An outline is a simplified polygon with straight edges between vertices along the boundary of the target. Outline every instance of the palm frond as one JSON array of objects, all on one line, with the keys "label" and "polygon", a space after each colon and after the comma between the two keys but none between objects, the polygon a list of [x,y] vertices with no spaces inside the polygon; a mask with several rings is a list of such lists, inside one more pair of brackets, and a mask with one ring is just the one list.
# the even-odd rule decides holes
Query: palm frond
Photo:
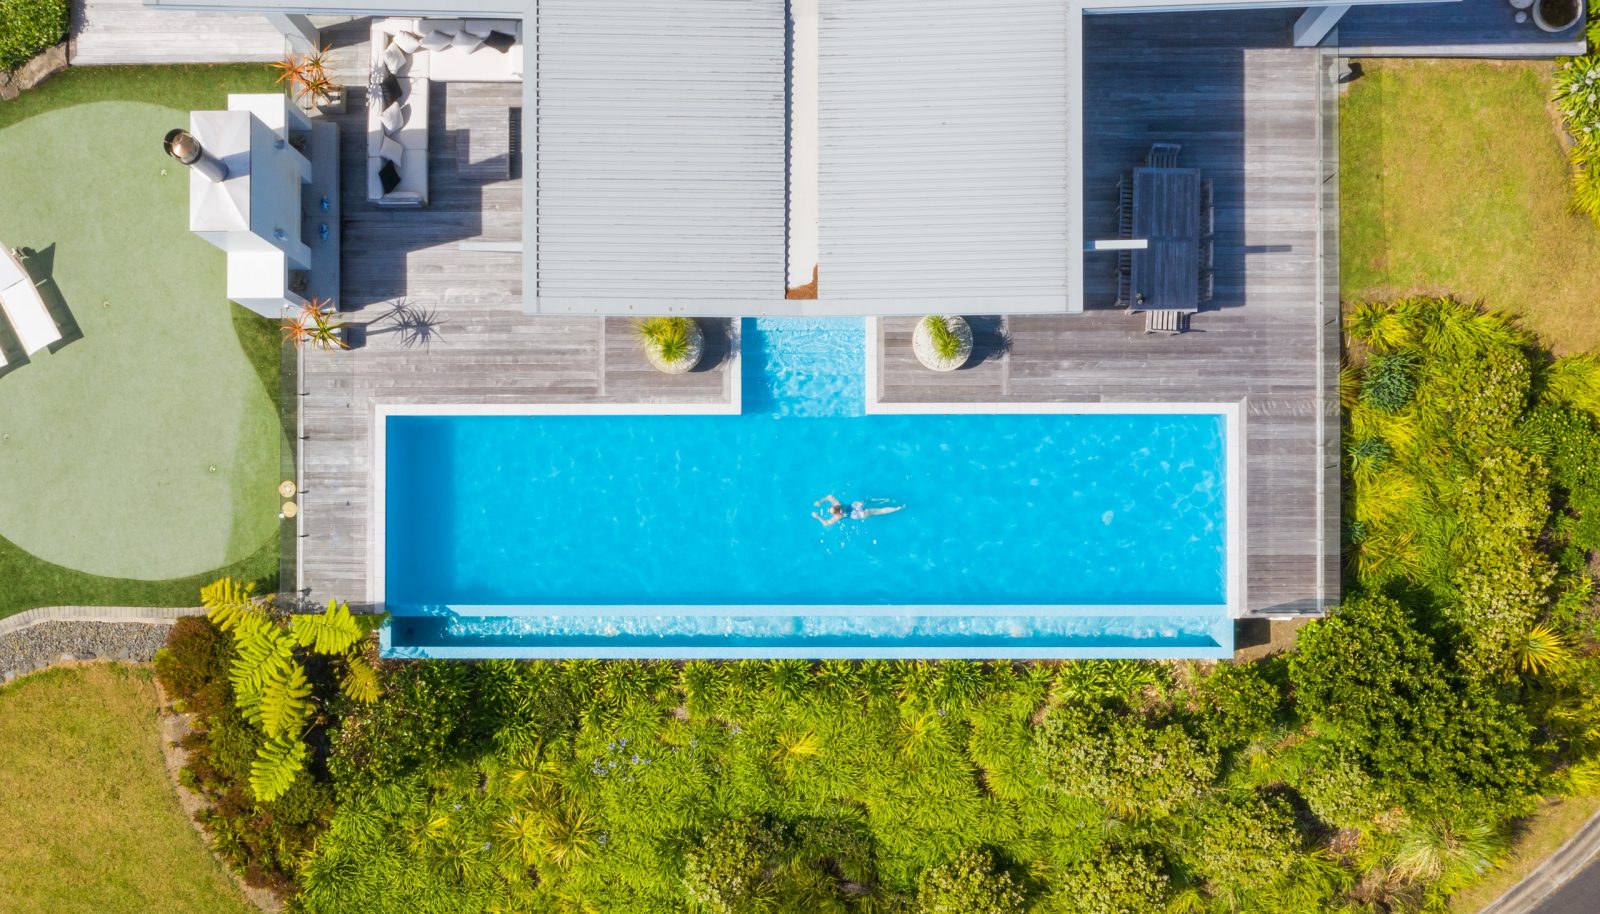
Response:
[{"label": "palm frond", "polygon": [[202,588],[200,595],[202,603],[207,609],[208,618],[220,629],[226,632],[232,632],[243,617],[260,613],[260,607],[254,596],[255,583],[242,583],[231,578],[224,578]]},{"label": "palm frond", "polygon": [[348,605],[331,599],[325,611],[318,615],[296,615],[291,618],[291,629],[296,640],[301,646],[311,648],[315,653],[328,656],[342,654],[348,651],[368,633],[350,612]]},{"label": "palm frond", "polygon": [[295,734],[287,734],[271,740],[259,748],[256,759],[251,763],[250,782],[252,790],[257,800],[267,802],[282,796],[293,784],[303,769],[308,752],[306,744]]},{"label": "palm frond", "polygon": [[377,671],[364,657],[358,654],[352,654],[346,658],[345,671],[340,681],[341,691],[353,701],[368,704],[376,702],[383,692]]}]

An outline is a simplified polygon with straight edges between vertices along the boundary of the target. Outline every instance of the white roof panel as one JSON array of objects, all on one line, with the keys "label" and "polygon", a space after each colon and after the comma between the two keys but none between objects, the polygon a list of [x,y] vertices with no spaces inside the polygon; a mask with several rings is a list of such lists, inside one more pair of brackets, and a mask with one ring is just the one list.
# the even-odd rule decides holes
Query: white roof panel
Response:
[{"label": "white roof panel", "polygon": [[1067,308],[1069,264],[1076,262],[1069,244],[1068,4],[1060,0],[820,0],[819,135],[819,301],[866,312],[1051,310]]}]

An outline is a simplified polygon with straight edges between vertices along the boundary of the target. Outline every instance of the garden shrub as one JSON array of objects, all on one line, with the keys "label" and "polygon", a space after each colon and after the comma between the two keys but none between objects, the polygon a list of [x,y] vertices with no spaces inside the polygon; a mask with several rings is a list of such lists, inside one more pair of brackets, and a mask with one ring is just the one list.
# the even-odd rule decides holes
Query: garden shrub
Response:
[{"label": "garden shrub", "polygon": [[0,0],[0,70],[18,67],[35,55],[64,40],[68,33],[70,4],[67,0]]},{"label": "garden shrub", "polygon": [[181,709],[203,720],[223,709],[231,700],[231,690],[228,684],[227,674],[234,652],[231,639],[203,617],[184,617],[177,620],[169,632],[165,646],[156,652],[154,663],[156,676],[169,696],[181,702]]},{"label": "garden shrub", "polygon": [[1574,205],[1579,210],[1600,220],[1600,52],[1600,12],[1591,4],[1587,37],[1589,53],[1583,56],[1563,59],[1556,69],[1554,84],[1554,100],[1564,119],[1567,132],[1573,139],[1569,152],[1574,173]]},{"label": "garden shrub", "polygon": [[1200,836],[1190,857],[1192,867],[1213,885],[1230,887],[1258,887],[1286,877],[1296,860],[1299,840],[1292,810],[1281,797],[1253,792],[1225,795],[1203,806],[1197,816]]},{"label": "garden shrub", "polygon": [[1369,595],[1346,601],[1337,615],[1306,628],[1290,661],[1290,673],[1299,713],[1315,722],[1318,735],[1356,760],[1382,792],[1391,793],[1408,808],[1429,813],[1475,815],[1494,820],[1526,813],[1539,787],[1529,725],[1522,713],[1476,679],[1453,675],[1439,658],[1438,648],[1394,599]]},{"label": "garden shrub", "polygon": [[1249,742],[1267,734],[1282,704],[1283,698],[1277,685],[1268,679],[1262,664],[1250,663],[1223,663],[1217,665],[1207,677],[1200,681],[1197,691],[1200,704],[1195,713],[1202,731],[1218,746],[1230,746]]},{"label": "garden shrub", "polygon": [[1134,816],[1168,816],[1200,797],[1217,776],[1217,751],[1194,738],[1176,724],[1148,722],[1138,715],[1121,715],[1094,708],[1066,707],[1053,709],[1038,732],[1038,758],[1053,790],[1101,802],[1119,813]]},{"label": "garden shrub", "polygon": [[1051,909],[1072,914],[1144,914],[1162,909],[1169,890],[1169,880],[1156,860],[1145,851],[1106,849],[1092,858],[1067,869],[1062,875],[1059,887],[1052,900]]},{"label": "garden shrub", "polygon": [[719,914],[736,914],[747,907],[767,887],[773,866],[782,844],[781,837],[763,822],[747,818],[722,822],[685,854],[684,883],[690,897],[701,909]]},{"label": "garden shrub", "polygon": [[1026,908],[1024,892],[1008,873],[996,868],[993,858],[987,851],[976,850],[961,853],[947,863],[924,870],[918,881],[915,911],[919,914],[1021,914]]}]

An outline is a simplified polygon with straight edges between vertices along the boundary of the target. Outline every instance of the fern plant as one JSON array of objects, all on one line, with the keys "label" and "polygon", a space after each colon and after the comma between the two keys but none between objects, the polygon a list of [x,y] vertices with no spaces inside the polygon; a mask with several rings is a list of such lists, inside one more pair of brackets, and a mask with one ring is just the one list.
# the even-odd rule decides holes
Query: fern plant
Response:
[{"label": "fern plant", "polygon": [[266,737],[251,768],[251,788],[259,802],[274,800],[290,788],[303,767],[308,751],[303,739],[314,707],[313,688],[296,647],[342,661],[341,688],[353,701],[376,701],[380,691],[378,676],[362,652],[373,623],[354,618],[346,604],[331,602],[323,614],[292,617],[286,626],[266,602],[255,595],[253,585],[224,578],[202,589],[201,598],[211,622],[233,636],[235,653],[229,676],[240,713]]}]

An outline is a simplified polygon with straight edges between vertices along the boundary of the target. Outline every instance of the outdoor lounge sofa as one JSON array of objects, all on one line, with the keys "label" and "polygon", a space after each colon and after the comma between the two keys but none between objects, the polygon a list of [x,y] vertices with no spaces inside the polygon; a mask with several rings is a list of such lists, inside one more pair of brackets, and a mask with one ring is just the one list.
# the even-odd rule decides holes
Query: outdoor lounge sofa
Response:
[{"label": "outdoor lounge sofa", "polygon": [[[13,251],[4,248],[4,256],[0,258],[0,308],[16,334],[25,353],[31,354],[61,339],[61,334],[50,314],[33,280]],[[0,356],[0,366],[5,363]]]},{"label": "outdoor lounge sofa", "polygon": [[[386,18],[373,21],[371,32],[372,65],[368,112],[369,200],[384,206],[420,206],[428,203],[428,148],[430,83],[467,81],[490,82],[520,81],[523,62],[520,22],[512,20]],[[399,105],[398,116],[391,114],[385,124],[385,112],[391,102]]]}]

